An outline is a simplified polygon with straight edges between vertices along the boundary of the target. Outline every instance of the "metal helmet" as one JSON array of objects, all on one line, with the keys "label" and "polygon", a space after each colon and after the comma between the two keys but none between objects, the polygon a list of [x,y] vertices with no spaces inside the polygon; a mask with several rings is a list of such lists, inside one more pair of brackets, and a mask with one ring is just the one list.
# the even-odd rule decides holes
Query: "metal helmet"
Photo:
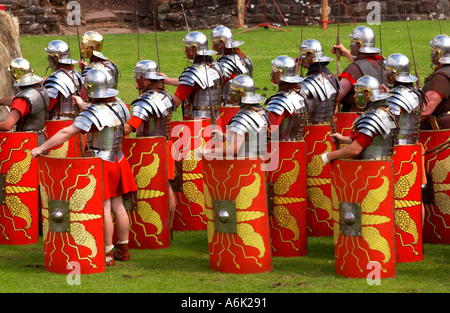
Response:
[{"label": "metal helmet", "polygon": [[161,80],[167,78],[158,74],[158,67],[157,63],[151,60],[142,60],[138,62],[137,62],[133,71],[134,73],[134,77],[137,79],[141,79],[141,78],[143,74],[145,79],[154,80]]},{"label": "metal helmet", "polygon": [[188,34],[187,34],[183,40],[184,46],[186,47],[190,47],[195,46],[197,50],[197,54],[200,55],[215,55],[217,51],[211,50],[208,47],[208,41],[207,37],[203,33],[195,31]]},{"label": "metal helmet", "polygon": [[222,40],[224,41],[226,49],[227,48],[234,48],[239,46],[243,44],[245,42],[241,41],[234,41],[232,32],[231,31],[228,27],[221,25],[213,29],[212,33],[211,34],[211,40],[212,42],[216,42]]},{"label": "metal helmet", "polygon": [[[259,104],[265,101],[264,97],[260,95],[255,93],[255,85],[253,80],[250,76],[244,75],[238,75],[230,81],[230,100],[234,102],[239,102],[239,100],[242,105],[246,104],[255,105]],[[242,99],[238,99],[238,93],[240,91],[243,93],[241,98]]]},{"label": "metal helmet", "polygon": [[431,49],[437,53],[437,59],[439,63],[444,64],[450,64],[450,37],[445,34],[443,34],[436,36],[431,42],[430,40]]},{"label": "metal helmet", "polygon": [[94,51],[102,52],[101,51],[103,47],[103,36],[97,32],[95,31],[87,31],[83,36],[81,42],[81,52],[83,57],[85,58],[89,58],[91,57],[93,53],[87,50],[92,46]]},{"label": "metal helmet", "polygon": [[324,54],[322,46],[320,42],[314,39],[309,39],[304,41],[303,41],[299,47],[300,51],[300,56],[302,59],[306,57],[308,53],[312,53],[314,63],[315,62],[328,62],[333,60],[333,59],[326,56]]},{"label": "metal helmet", "polygon": [[14,86],[20,87],[33,85],[40,82],[44,79],[34,74],[30,64],[26,59],[22,58],[17,58],[12,60],[8,69],[12,77],[14,82]]},{"label": "metal helmet", "polygon": [[87,72],[84,77],[85,81],[84,85],[86,89],[88,97],[93,98],[107,98],[115,96],[119,93],[116,89],[108,88],[108,82],[106,74],[101,70],[96,69],[92,69]]},{"label": "metal helmet", "polygon": [[373,31],[370,27],[364,26],[357,26],[350,35],[352,42],[356,42],[360,43],[361,47],[359,51],[362,53],[379,53],[382,51],[381,50],[375,47],[375,35]]},{"label": "metal helmet", "polygon": [[51,68],[54,69],[59,63],[64,64],[75,64],[79,62],[70,57],[70,51],[69,47],[67,43],[61,40],[54,40],[50,42],[45,50],[47,54],[47,59],[49,62]]},{"label": "metal helmet", "polygon": [[395,77],[396,81],[404,83],[412,83],[417,81],[417,77],[410,75],[410,62],[407,56],[399,53],[396,53],[389,56],[384,62],[386,70],[393,72]]},{"label": "metal helmet", "polygon": [[373,102],[385,99],[392,95],[388,93],[383,93],[380,88],[380,85],[377,79],[369,75],[365,75],[357,80],[354,86],[355,94],[355,100],[357,107],[363,108],[367,105],[365,94],[366,90],[368,92],[371,102]]},{"label": "metal helmet", "polygon": [[280,80],[285,82],[292,83],[298,83],[304,80],[296,74],[296,64],[294,60],[290,57],[286,55],[282,55],[271,61],[272,63],[272,70],[276,72],[281,72],[281,75]]}]

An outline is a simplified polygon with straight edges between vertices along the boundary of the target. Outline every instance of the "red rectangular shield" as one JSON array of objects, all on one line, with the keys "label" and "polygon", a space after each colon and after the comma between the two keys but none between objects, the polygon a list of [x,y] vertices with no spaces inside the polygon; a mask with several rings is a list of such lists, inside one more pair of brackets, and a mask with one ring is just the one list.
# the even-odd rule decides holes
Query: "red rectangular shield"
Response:
[{"label": "red rectangular shield", "polygon": [[37,134],[29,132],[0,132],[0,231],[0,244],[7,245],[18,245],[33,244],[38,242],[38,197],[38,171],[37,160],[32,158],[31,154],[31,150],[37,146]]}]

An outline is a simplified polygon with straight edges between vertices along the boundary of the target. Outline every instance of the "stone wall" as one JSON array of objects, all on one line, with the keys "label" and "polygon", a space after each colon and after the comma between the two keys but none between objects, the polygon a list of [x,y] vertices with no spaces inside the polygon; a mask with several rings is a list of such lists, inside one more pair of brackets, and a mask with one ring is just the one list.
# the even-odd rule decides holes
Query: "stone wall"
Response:
[{"label": "stone wall", "polygon": [[[236,0],[159,0],[158,9],[158,15],[159,27],[164,30],[186,29],[185,23],[182,13],[181,3],[184,5],[190,28],[194,29],[207,28],[220,24],[234,27],[237,23],[239,16],[237,10]],[[291,0],[265,1],[265,9],[262,0],[243,0],[247,6],[244,16],[245,26],[251,27],[261,23],[266,23],[266,17],[269,24],[285,26],[285,21],[290,25],[319,23],[322,19],[321,0]],[[408,17],[413,20],[432,20],[437,19],[448,20],[450,9],[449,0],[402,0],[400,1],[377,1],[380,5],[381,21],[387,21],[404,20]],[[339,13],[341,22],[346,23],[355,21],[360,22],[366,22],[368,14],[372,11],[373,7],[366,8],[371,0],[344,0],[345,5],[340,0],[329,0],[328,20],[336,23]]]},{"label": "stone wall", "polygon": [[[131,13],[138,9],[142,27],[153,25],[153,12],[155,12],[157,25],[159,30],[178,30],[187,29],[182,9],[184,8],[190,29],[206,29],[222,24],[234,28],[238,21],[239,14],[236,0],[134,0],[123,2],[112,0],[93,1],[89,0],[79,0],[83,16],[87,11],[121,10]],[[244,23],[248,28],[267,21],[274,26],[285,26],[285,20],[288,25],[298,25],[301,21],[304,25],[320,23],[321,19],[321,0],[291,0],[265,1],[265,8],[262,0],[242,0],[244,7],[248,4],[244,16]],[[60,33],[64,28],[68,12],[65,6],[68,1],[60,0],[0,0],[0,4],[9,5],[8,10],[19,19],[21,34],[51,34]],[[450,12],[449,0],[401,0],[399,1],[378,1],[381,14],[381,21],[387,21],[404,20],[408,17],[413,20],[432,20],[436,19],[447,20]],[[372,11],[373,7],[366,8],[371,0],[344,0],[345,5],[339,0],[328,0],[329,7],[328,20],[336,23],[340,11],[340,21],[344,23],[356,22],[366,22],[368,14]],[[121,27],[134,27],[133,14],[128,14],[128,17],[118,18],[116,23],[122,23]]]}]

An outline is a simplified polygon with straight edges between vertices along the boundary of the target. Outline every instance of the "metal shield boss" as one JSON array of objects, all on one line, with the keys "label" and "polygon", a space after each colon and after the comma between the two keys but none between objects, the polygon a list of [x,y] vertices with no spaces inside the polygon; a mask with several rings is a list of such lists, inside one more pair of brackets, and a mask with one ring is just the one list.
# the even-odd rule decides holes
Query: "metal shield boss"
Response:
[{"label": "metal shield boss", "polygon": [[[427,186],[423,201],[425,207],[425,211],[423,231],[423,243],[446,244],[450,244],[450,179],[449,175],[450,169],[450,150],[448,148],[436,154],[432,153],[425,155],[425,168],[427,180]],[[433,131],[419,131],[419,139],[424,147],[425,152],[445,142],[450,137],[450,130],[437,130]]]},{"label": "metal shield boss", "polygon": [[38,231],[39,227],[38,214],[38,180],[37,161],[31,157],[31,150],[37,146],[37,135],[34,133],[20,132],[0,132],[0,239],[0,245],[19,245],[34,244],[38,242]]},{"label": "metal shield boss", "polygon": [[307,189],[307,224],[308,236],[332,236],[333,225],[333,221],[331,213],[331,198],[330,175],[330,164],[323,165],[322,154],[329,152],[333,150],[333,146],[330,135],[331,132],[329,123],[322,124],[309,124],[304,127],[304,138],[307,148],[307,165],[306,169],[307,177],[306,181]]},{"label": "metal shield boss", "polygon": [[423,259],[422,220],[422,190],[421,186],[422,168],[421,146],[418,143],[413,145],[398,145],[394,146],[394,155],[393,155],[395,179],[394,189],[395,207],[395,216],[396,246],[397,262],[408,262],[419,261]]},{"label": "metal shield boss", "polygon": [[[84,152],[84,148],[86,143],[85,135],[80,133],[74,136],[62,144],[53,148],[48,150],[47,154],[48,156],[64,158],[69,157],[82,157]],[[73,119],[68,119],[66,120],[46,120],[45,124],[45,128],[47,136],[46,141],[50,138],[60,130],[64,128],[73,124]]]},{"label": "metal shield boss", "polygon": [[206,230],[205,201],[203,191],[203,177],[202,170],[201,149],[207,146],[210,139],[210,120],[206,119],[199,119],[195,120],[171,121],[171,136],[173,143],[172,153],[175,161],[175,179],[172,185],[176,200],[176,208],[173,222],[172,229],[177,231],[190,230]]},{"label": "metal shield boss", "polygon": [[266,160],[267,164],[266,183],[272,255],[277,256],[289,257],[306,255],[307,249],[306,212],[306,143],[303,141],[282,141],[278,142],[270,142],[268,153]]},{"label": "metal shield boss", "polygon": [[396,266],[394,216],[394,166],[391,160],[336,160],[331,163],[332,214],[334,222],[335,269],[337,274],[345,277],[362,278],[374,277],[379,278],[395,277]]},{"label": "metal shield boss", "polygon": [[265,272],[272,270],[270,243],[270,235],[265,184],[264,163],[260,158],[224,159],[213,158],[208,160],[203,156],[204,193],[205,197],[207,224],[207,236],[210,260],[210,268],[220,272],[237,273],[241,274]]},{"label": "metal shield boss", "polygon": [[134,138],[124,138],[122,145],[122,150],[130,165],[138,188],[137,193],[132,197],[125,198],[124,202],[130,219],[129,247],[135,249],[155,249],[166,248],[170,246],[170,229],[169,220],[168,197],[167,154],[166,141],[164,137],[138,137]]},{"label": "metal shield boss", "polygon": [[102,273],[105,269],[105,255],[103,217],[103,177],[102,160],[98,158],[75,158],[67,159],[50,157],[40,155],[39,160],[39,170],[41,199],[44,249],[45,253],[45,267],[49,272],[68,274],[77,269],[80,274]]}]

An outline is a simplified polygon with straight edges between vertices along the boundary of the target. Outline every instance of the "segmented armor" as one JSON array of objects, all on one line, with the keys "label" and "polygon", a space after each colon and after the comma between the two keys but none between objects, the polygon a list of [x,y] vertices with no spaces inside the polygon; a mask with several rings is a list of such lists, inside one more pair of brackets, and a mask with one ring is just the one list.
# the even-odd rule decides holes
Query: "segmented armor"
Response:
[{"label": "segmented armor", "polygon": [[59,95],[58,104],[54,106],[50,112],[47,112],[47,119],[52,119],[57,120],[74,118],[76,114],[73,103],[73,94],[79,94],[84,83],[84,80],[81,74],[75,70],[58,69],[49,76],[44,83],[44,85],[47,89],[50,99],[56,99]]},{"label": "segmented armor", "polygon": [[333,116],[336,106],[338,93],[340,89],[340,84],[334,76],[327,76],[325,73],[315,72],[305,78],[300,84],[302,86],[302,90],[306,95],[308,97],[307,104],[309,115],[309,121],[312,123],[316,123],[325,122],[330,120],[330,111]]},{"label": "segmented armor", "polygon": [[182,74],[179,79],[179,84],[191,86],[198,84],[201,88],[187,98],[184,112],[184,116],[190,119],[197,118],[212,118],[212,110],[214,115],[214,119],[218,117],[218,107],[220,102],[221,82],[221,69],[217,62],[213,62],[212,64],[200,63],[190,65]]},{"label": "segmented armor", "polygon": [[267,143],[269,135],[270,123],[267,115],[264,109],[259,105],[256,106],[244,105],[230,121],[227,127],[227,132],[236,133],[242,136],[245,136],[245,141],[238,152],[238,156],[254,157],[259,156],[264,156],[267,150]]},{"label": "segmented armor", "polygon": [[380,101],[373,102],[369,108],[360,116],[354,121],[353,128],[357,131],[373,138],[371,145],[367,147],[360,153],[359,158],[362,159],[379,159],[387,157],[391,155],[393,151],[394,141],[398,124],[397,117],[389,111],[389,106],[385,99]]},{"label": "segmented armor", "polygon": [[228,54],[230,55],[225,55],[218,60],[218,62],[222,70],[223,77],[226,81],[222,87],[222,92],[221,105],[227,105],[231,104],[229,97],[230,88],[229,81],[233,73],[237,75],[244,74],[253,77],[253,62],[247,57],[243,58],[237,54]]},{"label": "segmented armor", "polygon": [[123,156],[121,148],[124,135],[124,124],[128,121],[130,117],[128,108],[122,100],[116,97],[116,101],[112,102],[96,102],[91,104],[78,115],[75,119],[73,125],[88,133],[93,126],[97,128],[98,132],[89,133],[87,140],[88,149],[92,151],[94,155],[101,158],[106,161],[115,162],[116,157],[120,160]]},{"label": "segmented armor", "polygon": [[415,87],[410,88],[403,86],[397,86],[390,91],[391,97],[387,98],[387,100],[391,108],[391,112],[397,116],[399,128],[398,133],[396,137],[395,144],[405,145],[406,144],[414,144],[418,142],[418,134],[420,123],[421,112],[424,104],[424,95]]},{"label": "segmented armor", "polygon": [[29,88],[24,88],[14,97],[13,101],[19,98],[25,100],[29,104],[30,108],[30,113],[22,118],[16,125],[16,131],[30,131],[38,133],[38,145],[42,144],[45,140],[44,132],[44,128],[46,112],[48,108],[49,104],[49,97],[47,91],[45,87],[39,88],[27,87]]},{"label": "segmented armor", "polygon": [[132,115],[137,117],[144,121],[137,130],[137,136],[143,137],[156,136],[162,136],[167,139],[170,138],[170,124],[172,113],[176,108],[175,102],[169,92],[165,90],[158,92],[154,90],[150,90],[136,99],[130,104],[133,105]]},{"label": "segmented armor", "polygon": [[[105,59],[100,59],[89,63],[87,67],[83,70],[82,75],[84,79],[86,73],[91,70],[93,69],[97,69],[101,70],[106,74],[108,87],[109,88],[117,89],[118,83],[118,76],[120,76],[120,72],[117,66],[112,62],[105,57]],[[96,52],[96,56],[97,56],[101,53]]]},{"label": "segmented armor", "polygon": [[285,110],[291,115],[283,119],[278,129],[280,141],[295,140],[301,140],[303,136],[303,128],[307,121],[307,109],[305,100],[306,96],[301,90],[285,89],[271,96],[266,102],[266,110],[275,114],[282,115]]}]

